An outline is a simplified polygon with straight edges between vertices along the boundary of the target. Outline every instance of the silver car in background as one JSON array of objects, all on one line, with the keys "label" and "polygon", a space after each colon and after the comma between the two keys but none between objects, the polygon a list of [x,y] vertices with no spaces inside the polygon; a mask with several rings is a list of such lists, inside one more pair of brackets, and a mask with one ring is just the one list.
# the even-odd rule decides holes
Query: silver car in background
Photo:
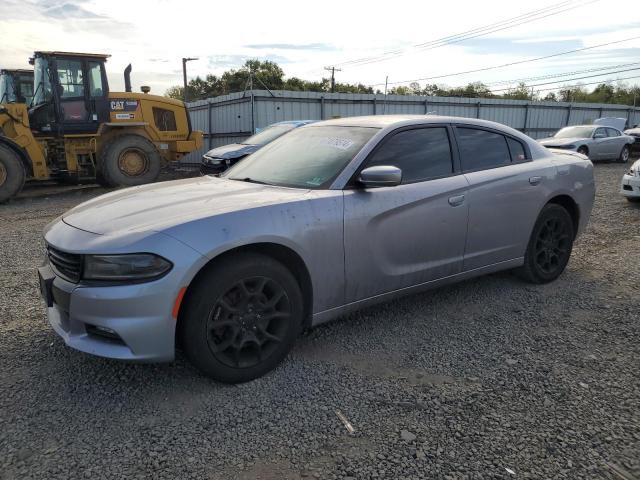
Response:
[{"label": "silver car in background", "polygon": [[217,178],[210,176],[136,187],[108,193],[74,208],[45,228],[48,261],[39,271],[41,290],[47,304],[49,322],[70,347],[95,355],[137,361],[172,361],[177,344],[203,373],[225,382],[244,382],[267,373],[285,357],[301,330],[375,303],[484,274],[511,269],[533,284],[555,281],[569,261],[574,240],[587,224],[594,200],[593,164],[583,156],[571,152],[555,154],[514,129],[483,120],[432,116],[373,116],[330,120],[298,128],[261,149]]},{"label": "silver car in background", "polygon": [[560,149],[574,151],[587,156],[592,160],[616,160],[623,163],[629,162],[631,146],[634,142],[635,138],[624,134],[619,130],[613,127],[593,125],[580,125],[562,128],[554,136],[539,140],[540,144],[548,148]]}]

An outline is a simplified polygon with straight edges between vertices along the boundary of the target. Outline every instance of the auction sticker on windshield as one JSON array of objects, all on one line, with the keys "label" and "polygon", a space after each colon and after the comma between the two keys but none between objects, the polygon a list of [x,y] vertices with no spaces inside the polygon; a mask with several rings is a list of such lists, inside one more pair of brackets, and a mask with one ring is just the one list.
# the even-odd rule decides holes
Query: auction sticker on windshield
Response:
[{"label": "auction sticker on windshield", "polygon": [[347,138],[331,137],[323,137],[318,139],[320,145],[324,145],[328,146],[342,150],[348,150],[354,144],[353,140]]}]

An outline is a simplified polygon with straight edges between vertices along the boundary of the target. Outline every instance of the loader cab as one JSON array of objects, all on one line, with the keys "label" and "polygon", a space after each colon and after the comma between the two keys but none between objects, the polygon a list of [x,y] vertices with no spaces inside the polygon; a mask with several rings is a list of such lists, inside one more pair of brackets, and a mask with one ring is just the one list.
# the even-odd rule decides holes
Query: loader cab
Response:
[{"label": "loader cab", "polygon": [[0,72],[0,104],[11,103],[23,103],[29,105],[33,96],[33,72],[30,70],[14,70],[2,69]]},{"label": "loader cab", "polygon": [[102,123],[109,121],[108,95],[109,91],[105,65],[108,55],[92,54],[79,54],[64,52],[36,52],[31,60],[34,67],[34,95],[29,114],[32,129],[44,135],[95,134]]}]

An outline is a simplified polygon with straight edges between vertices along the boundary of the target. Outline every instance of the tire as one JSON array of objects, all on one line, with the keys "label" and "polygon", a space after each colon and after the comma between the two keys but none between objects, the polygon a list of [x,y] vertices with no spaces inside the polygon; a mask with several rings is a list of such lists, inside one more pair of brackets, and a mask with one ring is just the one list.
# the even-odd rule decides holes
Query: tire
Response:
[{"label": "tire", "polygon": [[618,159],[619,163],[627,163],[629,159],[630,155],[630,149],[628,145],[625,145],[622,150]]},{"label": "tire", "polygon": [[20,192],[24,186],[26,175],[24,166],[18,154],[5,145],[0,144],[0,203],[3,203]]},{"label": "tire", "polygon": [[250,381],[274,369],[285,357],[303,328],[303,301],[300,288],[291,272],[280,263],[264,255],[250,253],[230,256],[221,260],[204,272],[190,289],[179,317],[178,339],[188,359],[204,374],[218,381],[235,384]]},{"label": "tire", "polygon": [[101,186],[107,188],[112,187],[106,181],[104,177],[104,176],[100,170],[99,169],[96,173],[96,183]]},{"label": "tire", "polygon": [[564,270],[570,258],[575,234],[572,218],[565,208],[556,204],[548,204],[542,209],[534,226],[525,254],[524,265],[515,272],[526,281],[536,284],[548,283],[559,277]]},{"label": "tire", "polygon": [[162,164],[161,158],[155,146],[147,139],[138,135],[122,135],[109,142],[102,150],[100,157],[99,172],[96,176],[101,180],[103,186],[118,187],[126,187],[140,185],[153,182],[158,178]]},{"label": "tire", "polygon": [[577,153],[579,153],[587,156],[588,158],[589,153],[588,148],[585,146],[581,146],[577,149]]}]

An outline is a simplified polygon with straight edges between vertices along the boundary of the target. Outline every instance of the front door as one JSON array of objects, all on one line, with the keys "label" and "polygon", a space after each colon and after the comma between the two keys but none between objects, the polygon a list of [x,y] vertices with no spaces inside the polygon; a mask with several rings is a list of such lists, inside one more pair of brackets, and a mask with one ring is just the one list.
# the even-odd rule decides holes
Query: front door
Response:
[{"label": "front door", "polygon": [[360,188],[356,185],[344,192],[344,210],[346,301],[351,302],[456,274],[461,272],[466,233],[468,212],[465,197],[468,184],[463,175],[458,174],[456,158],[452,152],[449,127],[443,125],[402,130],[391,134],[381,141],[364,163],[362,168],[378,165],[394,165],[403,171],[403,181],[399,186],[376,188]]},{"label": "front door", "polygon": [[82,58],[57,58],[56,67],[58,85],[59,111],[59,123],[64,134],[86,134],[96,133],[100,124],[108,119],[108,93],[104,76],[102,63],[98,61],[93,61]]}]

